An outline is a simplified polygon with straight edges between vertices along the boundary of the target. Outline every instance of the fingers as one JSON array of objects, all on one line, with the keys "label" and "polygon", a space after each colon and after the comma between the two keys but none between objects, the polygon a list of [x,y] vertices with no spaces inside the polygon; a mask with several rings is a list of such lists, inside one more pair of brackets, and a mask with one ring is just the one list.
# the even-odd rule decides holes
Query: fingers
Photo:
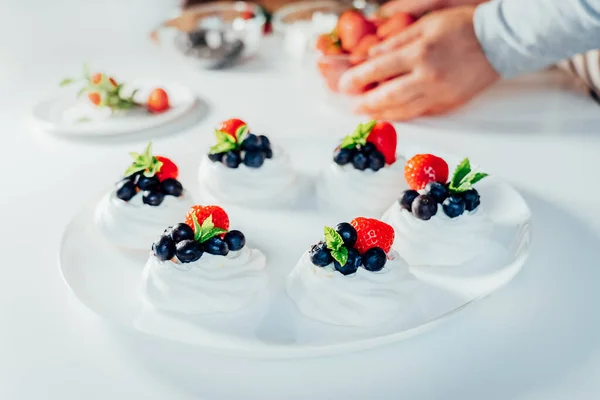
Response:
[{"label": "fingers", "polygon": [[414,99],[410,102],[400,107],[395,107],[374,112],[368,113],[371,118],[379,120],[398,121],[407,121],[427,114],[428,110],[431,105],[431,99],[425,95]]},{"label": "fingers", "polygon": [[420,84],[420,79],[417,74],[410,73],[384,83],[363,95],[362,99],[356,112],[364,112],[367,110],[381,110],[397,106],[402,106],[412,101],[417,98],[422,96],[422,89]]},{"label": "fingers", "polygon": [[381,15],[389,16],[399,12],[409,13],[416,16],[420,16],[426,12],[437,9],[442,8],[444,0],[396,0],[387,3],[380,8]]},{"label": "fingers", "polygon": [[388,52],[392,50],[397,49],[410,43],[420,37],[422,30],[422,26],[418,22],[406,28],[397,34],[370,48],[369,53],[369,57],[374,57]]}]

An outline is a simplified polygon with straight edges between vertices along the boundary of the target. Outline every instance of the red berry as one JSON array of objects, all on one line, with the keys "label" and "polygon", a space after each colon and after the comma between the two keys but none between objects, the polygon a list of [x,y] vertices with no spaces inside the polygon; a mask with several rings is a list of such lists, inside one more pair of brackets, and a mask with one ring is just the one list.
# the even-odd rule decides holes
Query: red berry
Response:
[{"label": "red berry", "polygon": [[341,42],[343,49],[350,52],[355,48],[364,36],[376,33],[376,28],[374,24],[365,18],[363,14],[356,10],[349,10],[342,13],[337,22],[335,30]]},{"label": "red berry", "polygon": [[212,215],[212,220],[215,227],[227,230],[229,229],[229,218],[225,211],[221,207],[215,206],[207,206],[195,205],[190,208],[185,219],[185,223],[194,229],[193,216],[195,215],[200,225],[210,216]]},{"label": "red berry", "polygon": [[394,229],[389,225],[379,220],[370,218],[358,217],[351,221],[351,224],[355,229],[357,233],[357,240],[354,247],[358,250],[361,255],[371,248],[380,247],[386,253],[390,252],[395,236]]},{"label": "red berry", "polygon": [[170,178],[177,179],[178,175],[178,169],[177,165],[167,158],[162,156],[155,156],[155,158],[163,163],[160,170],[154,175],[161,181]]},{"label": "red berry", "polygon": [[443,184],[447,182],[449,174],[449,167],[445,160],[432,154],[418,154],[407,161],[405,168],[405,179],[412,190],[422,190],[429,182],[439,182]]},{"label": "red berry", "polygon": [[359,64],[365,61],[368,57],[369,52],[370,48],[376,45],[380,42],[379,38],[374,34],[370,34],[365,36],[364,36],[353,50],[350,56],[350,62],[354,65]]},{"label": "red berry", "polygon": [[386,164],[391,165],[396,161],[397,133],[393,125],[388,122],[380,121],[375,124],[368,137],[367,142],[373,143],[379,152],[381,152],[384,156]]},{"label": "red berry", "polygon": [[100,105],[102,98],[99,92],[91,92],[89,93],[88,94],[88,99],[95,105]]},{"label": "red berry", "polygon": [[152,91],[149,96],[147,102],[147,108],[150,112],[154,113],[158,113],[166,111],[170,107],[169,102],[168,94],[161,88],[157,88]]},{"label": "red berry", "polygon": [[236,133],[239,128],[243,126],[247,125],[244,121],[240,119],[234,118],[235,119],[230,119],[222,122],[218,128],[218,130],[227,133],[235,138],[236,138]]},{"label": "red berry", "polygon": [[381,39],[385,39],[397,34],[409,26],[417,20],[411,15],[407,13],[399,12],[388,19],[382,24],[378,26],[377,32],[377,36],[381,38]]},{"label": "red berry", "polygon": [[96,73],[92,75],[90,79],[92,84],[99,84],[102,79],[102,73]]}]

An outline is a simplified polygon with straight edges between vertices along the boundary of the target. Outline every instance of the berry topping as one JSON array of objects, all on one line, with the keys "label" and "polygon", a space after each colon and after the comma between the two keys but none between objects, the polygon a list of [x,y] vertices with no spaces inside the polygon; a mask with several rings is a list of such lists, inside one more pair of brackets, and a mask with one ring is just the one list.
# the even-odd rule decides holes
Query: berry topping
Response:
[{"label": "berry topping", "polygon": [[347,255],[346,262],[342,264],[336,259],[334,259],[334,265],[335,269],[344,275],[349,275],[355,273],[362,264],[362,259],[358,251],[354,248],[350,248]]},{"label": "berry topping", "polygon": [[160,88],[155,88],[150,94],[147,100],[147,108],[149,112],[156,113],[160,113],[165,111],[170,108],[169,99],[168,95],[164,89]]},{"label": "berry topping", "polygon": [[391,165],[396,161],[397,133],[393,125],[388,122],[380,121],[375,124],[367,138],[367,143],[373,143],[377,149],[384,157],[386,164]]},{"label": "berry topping", "polygon": [[161,181],[171,178],[175,180],[178,176],[178,168],[175,163],[174,163],[169,159],[165,157],[161,156],[155,156],[156,160],[162,164],[159,169],[155,176]]},{"label": "berry topping", "polygon": [[250,133],[249,133],[241,144],[241,149],[243,150],[250,151],[261,150],[262,148],[262,139],[258,136],[254,134]]},{"label": "berry topping", "polygon": [[164,261],[169,260],[174,257],[176,247],[175,243],[172,238],[166,235],[163,235],[155,241],[152,246],[152,251],[153,249],[154,254],[159,260]]},{"label": "berry topping", "polygon": [[405,179],[412,190],[422,190],[429,182],[435,182],[446,183],[447,181],[449,172],[447,163],[441,158],[431,154],[417,154],[407,161],[405,168]]},{"label": "berry topping", "polygon": [[231,136],[236,139],[239,138],[238,134],[247,130],[247,128],[243,130],[241,128],[247,125],[243,120],[234,118],[235,119],[230,119],[222,122],[218,128],[218,131],[223,132]]},{"label": "berry topping", "polygon": [[163,194],[172,196],[177,197],[181,196],[182,192],[183,192],[183,188],[180,182],[173,178],[169,178],[164,180],[160,183],[160,190]]},{"label": "berry topping", "polygon": [[357,146],[357,149],[367,155],[369,155],[373,152],[377,150],[377,149],[373,143],[371,143],[367,142],[365,145],[361,145]]},{"label": "berry topping", "polygon": [[333,260],[331,253],[327,246],[324,242],[320,242],[312,246],[309,252],[309,255],[312,263],[317,266],[324,267],[330,264]]},{"label": "berry topping", "polygon": [[229,248],[227,243],[221,238],[217,236],[214,236],[207,240],[203,243],[204,251],[209,254],[222,256],[226,256],[229,252]]},{"label": "berry topping", "polygon": [[266,159],[271,159],[273,156],[273,150],[270,148],[266,148],[268,149],[263,149],[262,152],[263,152]]},{"label": "berry topping", "polygon": [[160,182],[155,176],[152,176],[148,177],[142,174],[138,175],[137,175],[135,179],[135,183],[140,190],[156,190],[159,188]]},{"label": "berry topping", "polygon": [[414,215],[419,219],[424,220],[428,220],[436,214],[438,209],[438,204],[432,196],[424,194],[426,195],[420,195],[413,201],[411,210]]},{"label": "berry topping", "polygon": [[[163,179],[170,178],[176,178],[178,174],[177,166],[171,161],[165,157],[157,156],[156,157],[152,155],[152,142],[149,142],[143,154],[132,152],[130,154],[134,161],[130,167],[124,173],[125,176],[130,176],[137,173],[140,173],[147,177],[154,177],[158,180],[162,177]],[[164,172],[162,172],[163,166],[165,166]]]},{"label": "berry topping", "polygon": [[271,149],[271,145],[270,141],[267,136],[263,135],[259,135],[259,137],[261,144],[261,149],[265,150],[270,149]]},{"label": "berry topping", "polygon": [[135,184],[131,179],[125,178],[117,183],[116,188],[116,195],[120,200],[128,201],[136,195],[137,191]]},{"label": "berry topping", "polygon": [[456,193],[462,193],[467,191],[473,188],[473,185],[488,176],[488,173],[478,172],[475,168],[475,170],[472,169],[468,158],[465,158],[457,167],[450,181],[449,188],[451,192]]},{"label": "berry topping", "polygon": [[378,247],[373,247],[366,251],[362,257],[365,270],[376,272],[382,270],[387,260],[386,252],[382,249]]},{"label": "berry topping", "polygon": [[443,202],[442,207],[444,212],[447,216],[451,218],[455,218],[463,214],[465,210],[465,201],[460,195],[456,194],[452,194]]},{"label": "berry topping", "polygon": [[480,196],[476,189],[471,189],[462,193],[462,196],[465,202],[465,207],[467,211],[472,211],[476,209],[480,204]]},{"label": "berry topping", "polygon": [[376,33],[376,26],[370,21],[360,12],[356,10],[347,10],[342,13],[339,18],[335,30],[341,42],[342,48],[347,51],[352,51],[360,42],[363,37],[372,34]]},{"label": "berry topping", "polygon": [[[214,228],[222,230],[226,232],[229,228],[229,218],[225,211],[221,207],[215,206],[206,206],[196,205],[191,207],[186,216],[185,223],[194,229],[195,233],[198,234],[198,230],[197,228],[203,225],[210,217],[210,224]],[[196,219],[198,226],[194,223],[194,218]],[[217,234],[225,233],[223,231]]]},{"label": "berry topping", "polygon": [[341,236],[345,246],[349,247],[353,247],[357,240],[357,233],[354,227],[350,224],[346,222],[342,222],[337,225],[335,229],[337,233]]},{"label": "berry topping", "polygon": [[226,153],[222,159],[222,162],[228,167],[233,169],[238,168],[242,161],[242,159],[240,153],[236,151],[230,151]]},{"label": "berry topping", "polygon": [[163,201],[165,196],[163,193],[156,191],[151,190],[147,190],[143,192],[143,198],[142,196],[143,203],[152,206],[159,206]]},{"label": "berry topping", "polygon": [[376,219],[359,217],[350,222],[357,232],[357,240],[355,246],[358,251],[363,254],[371,248],[376,247],[382,248],[386,254],[389,252],[394,241],[395,235],[393,228],[389,225]]},{"label": "berry topping", "polygon": [[255,151],[247,151],[243,153],[243,161],[246,166],[250,168],[260,168],[263,164],[265,160],[265,156],[263,152],[259,150]]},{"label": "berry topping", "polygon": [[238,168],[241,163],[250,168],[259,168],[263,165],[265,160],[273,158],[273,151],[269,139],[263,135],[256,135],[249,132],[248,127],[242,120],[230,120],[224,122],[219,129],[214,132],[218,143],[210,148],[209,159],[214,162],[221,162],[230,168]]},{"label": "berry topping", "polygon": [[369,165],[369,161],[368,156],[363,153],[359,152],[354,155],[352,162],[352,166],[353,165],[355,169],[362,171],[366,170]]},{"label": "berry topping", "polygon": [[96,105],[97,106],[102,106],[103,101],[102,96],[99,92],[89,92],[88,94],[88,98],[92,104]]},{"label": "berry topping", "polygon": [[368,155],[368,168],[374,171],[378,171],[379,170],[385,166],[385,159],[383,155],[383,154],[376,150],[375,151]]},{"label": "berry topping", "polygon": [[180,262],[185,263],[189,263],[194,262],[201,258],[203,253],[202,244],[195,240],[184,240],[176,244],[176,249],[175,253]]},{"label": "berry topping", "polygon": [[415,190],[405,190],[400,198],[399,202],[402,208],[411,211],[414,200],[419,196],[419,192]]},{"label": "berry topping", "polygon": [[438,203],[443,203],[445,199],[449,196],[449,191],[447,187],[443,184],[439,182],[429,182],[425,187],[426,193],[433,197]]},{"label": "berry topping", "polygon": [[188,225],[183,223],[179,223],[168,229],[166,233],[172,238],[174,242],[178,243],[184,240],[194,240],[194,232],[192,228]]},{"label": "berry topping", "polygon": [[239,251],[245,246],[246,242],[245,237],[243,233],[237,230],[231,230],[225,234],[224,239],[228,246],[230,251]]},{"label": "berry topping", "polygon": [[[370,121],[370,122],[358,125],[354,132],[343,139],[339,149],[334,154],[334,161],[339,164],[343,165],[351,160],[356,168],[362,170],[367,168],[377,171],[385,166],[385,164],[393,164],[396,160],[397,135],[395,129],[390,123],[384,122]],[[350,152],[355,153],[350,157]],[[360,159],[355,162],[356,157]]]},{"label": "berry topping", "polygon": [[344,241],[342,237],[337,231],[330,227],[324,226],[324,233],[325,243],[327,248],[330,252],[332,258],[342,265],[345,265],[348,257],[348,247],[346,247]]},{"label": "berry topping", "polygon": [[211,161],[216,162],[222,162],[225,153],[216,153],[214,154],[209,154],[208,157]]},{"label": "berry topping", "polygon": [[334,153],[333,159],[335,163],[341,166],[345,165],[351,162],[355,153],[355,149],[345,149],[337,148]]}]

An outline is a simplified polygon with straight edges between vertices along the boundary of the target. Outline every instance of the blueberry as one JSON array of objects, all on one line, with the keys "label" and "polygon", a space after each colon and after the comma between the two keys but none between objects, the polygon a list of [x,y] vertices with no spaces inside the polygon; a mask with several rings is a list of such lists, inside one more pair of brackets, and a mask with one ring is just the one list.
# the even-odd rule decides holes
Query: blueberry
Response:
[{"label": "blueberry", "polygon": [[341,265],[334,259],[334,265],[335,269],[344,275],[349,275],[355,273],[362,263],[362,259],[358,251],[351,247],[348,251],[348,259],[345,265]]},{"label": "blueberry", "polygon": [[217,236],[216,236],[209,239],[203,243],[204,247],[204,251],[209,254],[215,255],[226,256],[229,252],[229,248],[227,244],[224,240]]},{"label": "blueberry", "polygon": [[466,206],[465,202],[461,196],[457,195],[450,195],[443,203],[442,207],[444,212],[447,216],[451,218],[455,218],[463,214]]},{"label": "blueberry", "polygon": [[143,203],[152,206],[158,206],[163,202],[165,195],[162,193],[157,191],[147,190],[143,192]]},{"label": "blueberry", "polygon": [[263,165],[265,158],[265,156],[262,151],[246,151],[243,157],[243,161],[246,166],[250,168],[259,168]]},{"label": "blueberry", "polygon": [[260,135],[259,138],[261,142],[261,149],[265,150],[270,149],[271,149],[271,145],[270,141],[267,136],[263,135]]},{"label": "blueberry", "polygon": [[144,190],[157,190],[159,187],[160,182],[158,178],[156,176],[148,177],[147,177],[143,174],[141,174],[136,177],[135,183],[139,189]]},{"label": "blueberry", "polygon": [[162,261],[170,260],[175,254],[175,244],[171,237],[166,235],[162,235],[153,243],[152,248],[155,256]]},{"label": "blueberry", "polygon": [[324,267],[330,264],[333,260],[333,259],[329,250],[324,242],[320,242],[312,246],[309,252],[310,258],[312,263],[317,266]]},{"label": "blueberry", "polygon": [[374,144],[369,142],[368,142],[364,145],[362,145],[359,151],[363,152],[366,155],[368,155],[377,150]]},{"label": "blueberry", "polygon": [[366,169],[368,166],[369,161],[367,156],[363,153],[359,152],[354,155],[352,160],[353,166],[357,169],[362,171]]},{"label": "blueberry", "polygon": [[241,145],[241,149],[247,151],[254,151],[261,150],[262,148],[262,142],[261,138],[254,134],[250,133],[251,134],[248,134],[244,140]]},{"label": "blueberry", "polygon": [[443,203],[445,199],[449,196],[449,191],[447,187],[443,184],[438,182],[431,182],[426,185],[425,189],[427,193],[431,196],[439,203]]},{"label": "blueberry", "polygon": [[334,162],[339,165],[345,165],[351,162],[354,155],[356,151],[355,149],[345,149],[337,148],[334,153],[333,158]]},{"label": "blueberry", "polygon": [[241,162],[241,156],[239,152],[234,151],[230,151],[224,155],[222,159],[222,161],[227,167],[232,168],[238,168]]},{"label": "blueberry", "polygon": [[222,161],[225,154],[226,153],[217,153],[215,154],[209,154],[208,157],[211,161],[216,162],[220,162]]},{"label": "blueberry", "polygon": [[135,196],[136,192],[137,193],[135,184],[127,177],[116,184],[116,195],[120,200],[128,201]]},{"label": "blueberry", "polygon": [[465,202],[465,207],[467,211],[472,211],[476,209],[480,204],[480,196],[476,189],[471,189],[462,193],[462,196]]},{"label": "blueberry", "polygon": [[176,249],[175,253],[178,259],[183,263],[188,263],[196,261],[201,258],[203,252],[202,245],[198,242],[194,240],[184,240],[176,244]]},{"label": "blueberry", "polygon": [[266,148],[268,149],[263,149],[262,152],[266,160],[267,159],[271,159],[273,156],[273,152],[271,148]]},{"label": "blueberry", "polygon": [[224,239],[230,251],[239,251],[245,246],[246,242],[245,237],[243,233],[237,230],[231,230],[225,234]]},{"label": "blueberry", "polygon": [[143,171],[138,171],[126,177],[126,179],[128,179],[135,183],[137,177],[143,173]]},{"label": "blueberry", "polygon": [[375,150],[368,155],[368,166],[371,170],[375,171],[379,170],[385,166],[385,159],[383,155],[383,154],[376,150]]},{"label": "blueberry", "polygon": [[344,222],[340,223],[336,226],[336,231],[339,233],[343,240],[345,245],[350,248],[354,246],[357,240],[357,233],[354,227],[348,223]]},{"label": "blueberry", "polygon": [[178,223],[169,229],[169,234],[173,240],[177,243],[186,240],[194,240],[194,232],[192,228],[188,225],[184,223]]},{"label": "blueberry", "polygon": [[181,183],[177,180],[173,178],[167,178],[160,183],[160,190],[163,194],[170,195],[177,197],[181,196],[183,189]]},{"label": "blueberry", "polygon": [[412,205],[415,199],[419,196],[419,192],[415,190],[407,190],[402,193],[402,194],[399,200],[401,207],[409,211],[413,210],[412,209]]},{"label": "blueberry", "polygon": [[420,195],[413,201],[411,209],[413,214],[419,219],[424,220],[428,220],[432,217],[437,213],[438,205],[433,197],[425,194],[426,195]]},{"label": "blueberry", "polygon": [[372,272],[380,271],[384,266],[387,260],[387,256],[383,249],[379,247],[373,247],[365,252],[363,256],[363,264],[365,269],[369,271],[374,271]]}]

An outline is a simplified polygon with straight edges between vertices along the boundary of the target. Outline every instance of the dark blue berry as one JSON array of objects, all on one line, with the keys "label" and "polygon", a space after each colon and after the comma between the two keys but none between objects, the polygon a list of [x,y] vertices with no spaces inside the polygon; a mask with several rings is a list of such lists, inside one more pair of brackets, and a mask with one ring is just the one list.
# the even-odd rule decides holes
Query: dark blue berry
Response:
[{"label": "dark blue berry", "polygon": [[334,265],[335,269],[344,275],[349,275],[355,273],[362,263],[362,259],[358,251],[353,248],[348,248],[348,259],[345,265],[342,265],[334,259]]},{"label": "dark blue berry", "polygon": [[428,220],[432,217],[437,213],[438,205],[433,197],[425,194],[426,195],[420,195],[413,201],[411,209],[413,214],[419,219],[424,220]]},{"label": "dark blue berry", "polygon": [[177,243],[175,253],[178,259],[183,263],[188,263],[196,261],[202,257],[203,251],[202,245],[198,242],[194,240],[185,240]]},{"label": "dark blue berry", "polygon": [[251,134],[248,134],[244,140],[241,145],[241,149],[247,151],[254,151],[261,150],[262,148],[262,142],[261,138],[254,134],[250,133]]},{"label": "dark blue berry", "polygon": [[142,196],[143,203],[152,206],[158,206],[163,202],[165,195],[162,193],[157,191],[147,190],[143,192],[143,198]]},{"label": "dark blue berry", "polygon": [[143,174],[141,174],[136,177],[136,181],[135,182],[137,186],[140,190],[157,190],[159,187],[160,182],[158,178],[156,176],[148,177],[147,177]]},{"label": "dark blue berry", "polygon": [[325,242],[319,242],[311,247],[309,254],[312,263],[317,266],[324,267],[330,264],[333,260],[330,251],[326,246]]},{"label": "dark blue berry", "polygon": [[341,236],[343,240],[345,245],[349,248],[354,246],[357,240],[357,233],[354,227],[348,223],[345,222],[337,224],[336,229],[337,233]]},{"label": "dark blue berry", "polygon": [[173,178],[167,178],[160,183],[160,191],[167,195],[171,195],[177,197],[181,196],[183,189],[181,183],[177,180]]},{"label": "dark blue berry", "polygon": [[334,153],[333,158],[334,162],[339,165],[345,165],[351,162],[354,155],[356,151],[355,149],[345,149],[337,148]]},{"label": "dark blue berry", "polygon": [[268,149],[263,149],[262,152],[266,160],[267,159],[271,159],[273,156],[273,152],[271,148],[266,148]]},{"label": "dark blue berry", "polygon": [[216,236],[209,239],[203,243],[204,251],[209,254],[215,255],[226,256],[229,252],[229,248],[227,244],[222,238]]},{"label": "dark blue berry", "polygon": [[175,254],[175,250],[176,246],[172,238],[166,235],[162,235],[153,243],[152,248],[155,256],[162,261],[170,260]]},{"label": "dark blue berry", "polygon": [[449,196],[449,191],[447,187],[443,184],[438,182],[431,182],[426,185],[425,189],[427,193],[431,196],[439,203],[443,203],[445,199]]},{"label": "dark blue berry", "polygon": [[375,171],[379,170],[385,166],[385,158],[382,153],[376,150],[373,150],[368,156],[368,166],[371,170]]},{"label": "dark blue berry", "polygon": [[369,271],[374,271],[372,272],[380,271],[384,267],[387,260],[387,256],[383,249],[377,247],[373,247],[366,251],[363,256],[363,264],[365,269]]},{"label": "dark blue berry", "polygon": [[358,152],[353,156],[352,163],[355,168],[362,171],[366,169],[367,169],[369,162],[368,158],[364,153],[360,152]]},{"label": "dark blue berry", "polygon": [[461,196],[452,194],[443,202],[442,207],[444,212],[447,216],[451,218],[455,218],[463,214],[466,206],[465,202]]},{"label": "dark blue berry", "polygon": [[243,233],[237,230],[231,230],[225,234],[224,240],[226,243],[230,251],[238,251],[242,249],[245,245],[246,241],[245,237]]},{"label": "dark blue berry", "polygon": [[409,211],[413,210],[412,209],[412,205],[415,199],[419,196],[419,192],[415,190],[407,190],[402,193],[402,194],[399,200],[401,207]]},{"label": "dark blue berry", "polygon": [[226,153],[218,153],[214,154],[209,154],[208,157],[211,161],[216,162],[221,162],[225,154]]},{"label": "dark blue berry", "polygon": [[465,207],[467,211],[472,211],[476,209],[480,204],[481,203],[479,194],[476,189],[471,189],[462,193],[462,196],[465,202]]},{"label": "dark blue berry", "polygon": [[262,151],[246,151],[243,157],[243,161],[246,166],[250,168],[259,168],[263,165],[265,158],[265,156]]},{"label": "dark blue berry", "polygon": [[136,192],[137,193],[135,184],[127,177],[116,184],[116,195],[120,200],[128,201],[135,196]]},{"label": "dark blue berry", "polygon": [[178,243],[184,240],[194,240],[194,232],[192,228],[188,225],[184,223],[179,223],[168,229],[168,233],[175,242]]},{"label": "dark blue berry", "polygon": [[364,153],[366,154],[364,155],[368,155],[377,150],[374,144],[369,142],[365,143],[367,144],[361,146],[359,150],[360,151]]},{"label": "dark blue berry", "polygon": [[227,167],[232,168],[238,168],[241,162],[241,156],[239,152],[235,151],[231,151],[227,153],[226,153],[222,159],[222,161]]},{"label": "dark blue berry", "polygon": [[271,145],[270,141],[267,136],[263,135],[260,135],[259,137],[261,144],[261,149],[264,150],[271,149]]}]

